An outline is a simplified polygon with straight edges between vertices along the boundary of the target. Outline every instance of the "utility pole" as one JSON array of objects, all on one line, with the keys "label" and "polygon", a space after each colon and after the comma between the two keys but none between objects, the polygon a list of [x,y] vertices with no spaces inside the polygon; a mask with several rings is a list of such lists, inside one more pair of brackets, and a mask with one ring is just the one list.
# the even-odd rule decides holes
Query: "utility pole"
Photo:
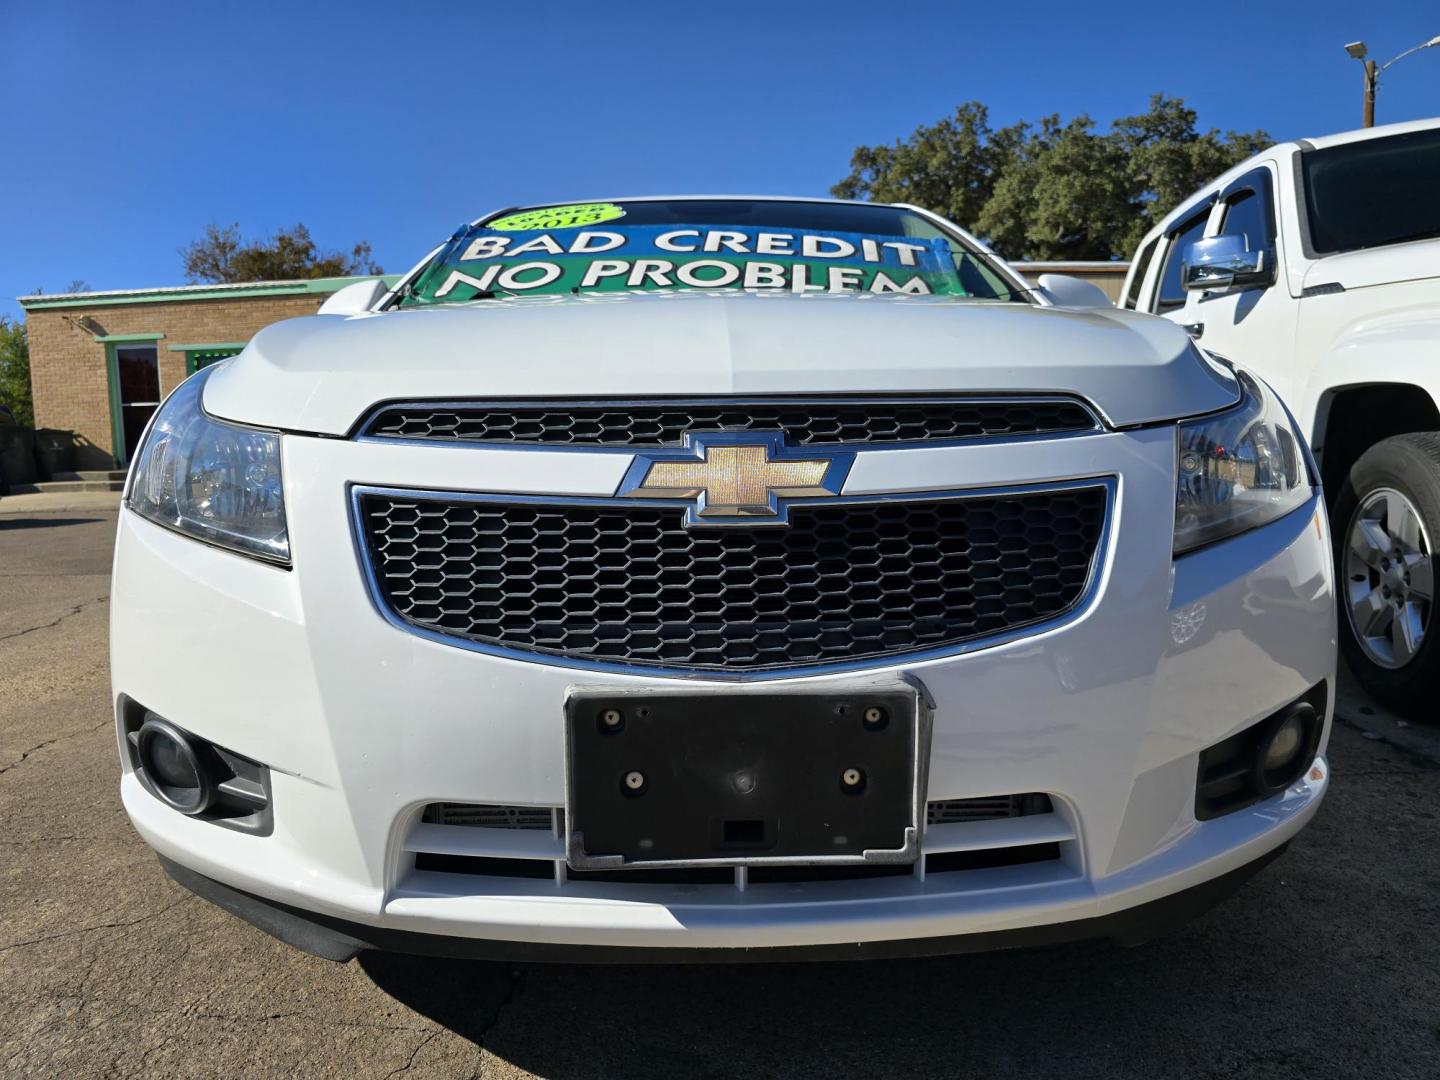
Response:
[{"label": "utility pole", "polygon": [[1377,65],[1374,60],[1368,58],[1368,48],[1362,40],[1346,44],[1345,49],[1348,55],[1364,63],[1364,86],[1363,127],[1368,128],[1375,126],[1375,98],[1379,77],[1386,70],[1400,60],[1418,51],[1440,45],[1440,34],[1402,53],[1383,65]]},{"label": "utility pole", "polygon": [[1365,83],[1363,113],[1363,127],[1370,128],[1374,126],[1375,118],[1375,102],[1376,86],[1378,79],[1378,66],[1373,59],[1364,60]]}]

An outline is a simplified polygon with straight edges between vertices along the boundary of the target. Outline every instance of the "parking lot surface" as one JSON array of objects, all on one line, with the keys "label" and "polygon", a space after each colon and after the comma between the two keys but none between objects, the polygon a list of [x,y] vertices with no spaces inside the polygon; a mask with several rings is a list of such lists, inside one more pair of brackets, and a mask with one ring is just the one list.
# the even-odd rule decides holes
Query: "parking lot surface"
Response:
[{"label": "parking lot surface", "polygon": [[116,746],[109,712],[106,631],[113,510],[17,511],[0,506],[0,1074],[45,1076],[662,1077],[816,1076],[1025,1077],[1440,1077],[1440,729],[1400,723],[1359,698],[1344,694],[1331,748],[1334,784],[1320,815],[1282,858],[1222,906],[1169,938],[1132,951],[1102,943],[989,955],[873,963],[686,967],[590,967],[462,963],[376,955],[340,966],[299,954],[173,885],[127,823],[118,799]]}]

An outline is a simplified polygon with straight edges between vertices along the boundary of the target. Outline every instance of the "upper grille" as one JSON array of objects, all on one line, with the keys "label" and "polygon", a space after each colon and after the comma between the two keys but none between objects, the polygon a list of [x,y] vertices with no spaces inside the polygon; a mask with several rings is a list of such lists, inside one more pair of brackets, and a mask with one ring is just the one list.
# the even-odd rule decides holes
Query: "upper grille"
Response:
[{"label": "upper grille", "polygon": [[1080,603],[1098,549],[1109,489],[1098,485],[1017,494],[791,507],[790,527],[683,528],[679,509],[633,506],[521,504],[455,496],[364,492],[359,495],[359,518],[381,603],[402,620],[421,629],[498,649],[556,655],[593,663],[726,671],[757,670],[852,662],[952,646],[1057,617]]},{"label": "upper grille", "polygon": [[571,402],[529,403],[402,404],[384,408],[371,419],[362,433],[369,436],[417,440],[628,447],[680,446],[686,432],[766,430],[783,432],[789,445],[856,444],[968,439],[1097,430],[1099,423],[1087,407],[1069,399],[999,400],[950,400],[914,398],[888,401],[707,401],[620,403]]}]

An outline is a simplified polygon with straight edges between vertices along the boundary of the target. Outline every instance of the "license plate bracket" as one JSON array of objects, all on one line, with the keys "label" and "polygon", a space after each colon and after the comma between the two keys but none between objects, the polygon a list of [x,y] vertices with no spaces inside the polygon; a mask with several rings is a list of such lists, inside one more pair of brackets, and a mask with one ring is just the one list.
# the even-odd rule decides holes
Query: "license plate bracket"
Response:
[{"label": "license plate bracket", "polygon": [[928,697],[916,683],[891,678],[812,690],[720,687],[669,690],[573,689],[566,700],[567,862],[575,870],[728,865],[842,865],[914,862],[919,853],[930,723]]}]

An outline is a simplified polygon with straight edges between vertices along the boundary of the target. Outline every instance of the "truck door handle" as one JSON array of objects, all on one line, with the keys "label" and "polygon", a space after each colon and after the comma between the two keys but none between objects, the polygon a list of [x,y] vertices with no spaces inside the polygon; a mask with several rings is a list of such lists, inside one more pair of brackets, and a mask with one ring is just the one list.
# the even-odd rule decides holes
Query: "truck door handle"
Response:
[{"label": "truck door handle", "polygon": [[1195,323],[1181,324],[1182,329],[1186,331],[1192,339],[1198,339],[1202,337],[1205,327],[1204,322],[1193,322]]}]

